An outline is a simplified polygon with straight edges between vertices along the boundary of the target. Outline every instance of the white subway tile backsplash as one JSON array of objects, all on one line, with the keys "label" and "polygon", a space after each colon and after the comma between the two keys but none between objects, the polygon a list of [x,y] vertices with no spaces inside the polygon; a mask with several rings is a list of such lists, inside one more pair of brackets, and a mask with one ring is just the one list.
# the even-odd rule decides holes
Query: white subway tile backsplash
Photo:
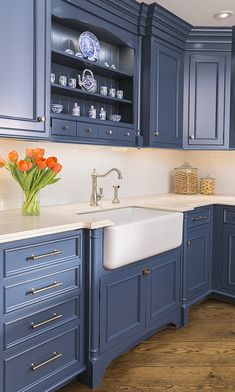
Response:
[{"label": "white subway tile backsplash", "polygon": [[[113,167],[117,167],[123,172],[123,179],[119,182],[115,174],[99,180],[99,186],[104,187],[104,194],[106,199],[112,199],[113,195],[113,190],[112,185],[120,184],[120,198],[123,197],[154,194],[155,193],[166,193],[170,192],[170,174],[173,168],[181,164],[185,159],[185,153],[182,151],[158,149],[135,149],[127,148],[63,144],[57,143],[32,142],[4,139],[0,139],[0,156],[6,158],[9,151],[15,149],[24,157],[26,148],[33,148],[42,147],[46,149],[46,156],[57,156],[63,166],[62,172],[60,173],[61,181],[51,186],[44,188],[40,193],[41,205],[51,205],[84,202],[89,203],[91,187],[91,173],[95,167],[97,172],[104,173]],[[22,193],[20,188],[11,177],[10,173],[1,168],[0,173],[0,209],[7,209],[20,208],[22,203]]]},{"label": "white subway tile backsplash", "polygon": [[[114,173],[107,177],[99,180],[99,186],[104,188],[105,199],[112,199],[113,195],[112,185],[120,184],[120,198],[124,197],[172,192],[172,181],[174,168],[187,161],[199,169],[199,176],[202,177],[208,174],[216,178],[216,192],[222,194],[235,194],[235,151],[187,151],[160,149],[142,149],[63,144],[57,143],[39,143],[4,139],[0,139],[0,156],[6,158],[9,151],[15,149],[24,157],[26,147],[36,148],[41,146],[46,149],[46,155],[57,156],[64,168],[60,174],[61,181],[45,188],[40,193],[41,205],[52,205],[82,202],[89,203],[91,187],[91,173],[95,167],[97,172],[104,173],[113,167],[117,167],[123,172],[123,179],[119,181]],[[4,169],[0,169],[0,210],[20,208],[22,203],[22,193],[20,188],[11,177],[10,173]]]}]

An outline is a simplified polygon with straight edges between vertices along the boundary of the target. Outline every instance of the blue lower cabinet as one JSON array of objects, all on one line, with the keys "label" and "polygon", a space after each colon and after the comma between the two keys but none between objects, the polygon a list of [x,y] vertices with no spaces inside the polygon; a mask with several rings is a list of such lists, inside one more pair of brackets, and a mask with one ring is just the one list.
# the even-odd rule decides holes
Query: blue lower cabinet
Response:
[{"label": "blue lower cabinet", "polygon": [[85,370],[84,353],[84,256],[84,233],[80,230],[7,243],[0,245],[0,392],[34,392],[55,391]]},{"label": "blue lower cabinet", "polygon": [[183,325],[188,325],[189,309],[190,306],[207,296],[211,289],[212,271],[212,207],[200,208],[196,209],[192,212],[185,214],[184,241],[183,273],[182,296],[182,321]]},{"label": "blue lower cabinet", "polygon": [[212,286],[215,297],[224,299],[229,298],[230,301],[235,302],[235,207],[229,206],[221,206],[217,205],[214,210],[214,238],[213,261],[213,279]]},{"label": "blue lower cabinet", "polygon": [[53,386],[49,378],[52,377],[52,381],[54,375],[63,371],[65,367],[69,368],[70,366],[74,374],[77,370],[76,368],[80,360],[79,353],[79,328],[76,328],[45,342],[38,346],[33,347],[18,354],[3,360],[4,364],[4,377],[5,383],[4,388],[4,392],[33,391],[41,392],[44,390],[40,384],[41,381],[45,381],[45,377],[48,379],[47,386]]},{"label": "blue lower cabinet", "polygon": [[100,279],[100,301],[101,305],[100,312],[100,352],[107,350],[132,336],[139,333],[145,329],[145,283],[142,266],[132,268],[128,268],[119,272],[109,274],[111,275]]},{"label": "blue lower cabinet", "polygon": [[147,326],[155,326],[157,327],[163,323],[164,317],[178,312],[180,299],[179,290],[180,292],[180,273],[181,269],[179,253],[178,251],[171,251],[162,256],[158,256],[148,264],[149,274],[149,281],[147,285],[146,300],[146,322]]},{"label": "blue lower cabinet", "polygon": [[221,272],[221,282],[222,288],[229,290],[231,293],[235,294],[235,226],[233,227],[225,227],[223,231],[223,260]]},{"label": "blue lower cabinet", "polygon": [[156,256],[113,270],[106,270],[103,266],[103,229],[90,231],[89,280],[90,284],[89,291],[90,304],[89,335],[89,355],[85,382],[94,388],[98,386],[102,381],[106,369],[112,360],[131,348],[156,331],[169,324],[180,325],[180,288],[181,266],[181,248]]}]

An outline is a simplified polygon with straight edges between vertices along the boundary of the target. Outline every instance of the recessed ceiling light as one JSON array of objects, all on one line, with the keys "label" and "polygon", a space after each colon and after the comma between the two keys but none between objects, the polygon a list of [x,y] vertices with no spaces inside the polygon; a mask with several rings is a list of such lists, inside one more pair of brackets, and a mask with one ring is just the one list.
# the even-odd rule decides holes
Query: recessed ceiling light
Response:
[{"label": "recessed ceiling light", "polygon": [[219,20],[222,20],[230,18],[233,14],[233,12],[231,11],[221,11],[214,15],[215,18]]}]

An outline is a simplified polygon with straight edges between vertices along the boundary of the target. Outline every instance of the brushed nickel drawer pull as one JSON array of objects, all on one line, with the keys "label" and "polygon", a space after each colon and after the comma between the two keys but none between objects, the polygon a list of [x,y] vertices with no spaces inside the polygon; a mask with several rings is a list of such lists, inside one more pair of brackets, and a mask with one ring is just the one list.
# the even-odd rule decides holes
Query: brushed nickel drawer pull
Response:
[{"label": "brushed nickel drawer pull", "polygon": [[70,127],[66,124],[61,128],[64,130],[68,130],[69,128]]},{"label": "brushed nickel drawer pull", "polygon": [[32,329],[35,329],[40,327],[49,323],[57,320],[61,318],[62,318],[62,314],[59,314],[55,313],[54,312],[53,317],[52,317],[42,322],[36,324],[33,322],[31,322],[31,325]]},{"label": "brushed nickel drawer pull", "polygon": [[92,132],[92,129],[91,128],[87,128],[86,127],[85,132],[90,133]]},{"label": "brushed nickel drawer pull", "polygon": [[125,135],[125,136],[129,137],[130,136],[130,132],[126,132]]},{"label": "brushed nickel drawer pull", "polygon": [[192,243],[192,241],[190,240],[189,241],[188,239],[187,244],[189,247]]},{"label": "brushed nickel drawer pull", "polygon": [[57,288],[61,286],[62,286],[62,282],[56,282],[56,281],[51,285],[36,289],[32,288],[30,291],[30,293],[34,295],[48,290]]},{"label": "brushed nickel drawer pull", "polygon": [[110,135],[112,135],[113,131],[111,130],[107,130],[106,133]]},{"label": "brushed nickel drawer pull", "polygon": [[36,366],[33,362],[31,365],[31,369],[34,371],[35,371],[48,364],[60,358],[61,356],[62,358],[62,354],[60,353],[54,352],[52,357],[49,359],[37,365]]},{"label": "brushed nickel drawer pull", "polygon": [[27,260],[37,260],[45,257],[49,257],[62,254],[63,252],[62,250],[58,250],[56,249],[52,252],[51,252],[39,255],[32,255],[27,258]]},{"label": "brushed nickel drawer pull", "polygon": [[194,217],[193,216],[192,221],[194,221],[194,222],[203,220],[207,219],[207,216],[200,216],[198,217]]}]

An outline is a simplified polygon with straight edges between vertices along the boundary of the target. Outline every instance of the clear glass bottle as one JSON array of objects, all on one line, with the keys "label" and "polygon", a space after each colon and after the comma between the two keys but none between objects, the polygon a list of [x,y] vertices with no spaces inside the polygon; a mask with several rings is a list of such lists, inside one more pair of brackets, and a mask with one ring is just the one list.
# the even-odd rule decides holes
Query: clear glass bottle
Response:
[{"label": "clear glass bottle", "polygon": [[198,170],[197,168],[193,168],[188,162],[185,162],[181,167],[175,168],[174,179],[174,193],[179,194],[184,194],[188,195],[197,194],[198,192]]},{"label": "clear glass bottle", "polygon": [[80,116],[80,106],[76,103],[74,103],[74,105],[72,109],[72,115],[75,116]]},{"label": "clear glass bottle", "polygon": [[101,120],[106,120],[107,116],[106,114],[106,110],[103,109],[105,108],[101,108],[99,114],[100,121]]},{"label": "clear glass bottle", "polygon": [[96,109],[92,104],[89,110],[89,111],[88,115],[89,113],[89,118],[94,119],[96,119],[96,113],[97,113]]}]

